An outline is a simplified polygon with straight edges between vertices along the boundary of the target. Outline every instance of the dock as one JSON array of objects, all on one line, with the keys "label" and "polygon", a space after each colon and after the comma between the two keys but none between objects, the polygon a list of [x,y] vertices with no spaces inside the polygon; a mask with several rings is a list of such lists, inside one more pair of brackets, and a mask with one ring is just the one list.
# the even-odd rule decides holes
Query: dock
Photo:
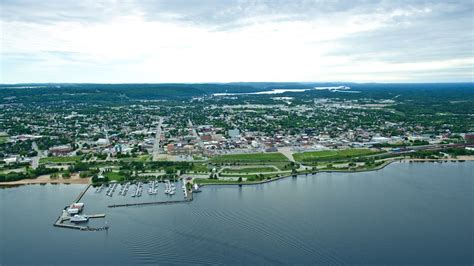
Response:
[{"label": "dock", "polygon": [[185,193],[185,197],[188,201],[192,201],[193,199],[193,194],[192,189],[188,190],[186,189]]},{"label": "dock", "polygon": [[85,194],[92,184],[88,184],[90,185],[87,185],[85,189],[82,191],[81,192],[78,196],[74,202],[77,203],[80,201]]},{"label": "dock", "polygon": [[151,205],[167,205],[169,204],[184,203],[192,201],[188,199],[183,199],[185,200],[166,201],[147,202],[138,203],[134,203],[120,204],[108,205],[109,208],[128,207],[136,206]]},{"label": "dock", "polygon": [[[75,229],[85,231],[97,231],[108,230],[109,226],[100,227],[92,228],[94,227],[76,225],[72,224],[66,224],[63,222],[70,220],[71,217],[69,216],[65,210],[64,209],[62,215],[58,217],[57,221],[53,224],[53,226],[71,229]],[[87,216],[91,219],[92,218],[105,218],[106,214],[93,214],[91,215],[85,215]]]},{"label": "dock", "polygon": [[59,224],[55,223],[54,226],[59,227],[73,229],[84,231],[99,231],[108,230],[109,228],[109,226],[99,227],[95,228],[87,226],[81,226],[69,224]]},{"label": "dock", "polygon": [[[86,225],[82,225],[84,226],[74,224],[66,223],[65,222],[70,220],[72,218],[70,214],[66,211],[67,207],[65,207],[62,211],[61,215],[59,216],[53,226],[58,227],[64,228],[73,229],[84,231],[99,231],[108,230],[109,226],[108,225],[101,227],[91,227]],[[99,218],[105,218],[106,214],[83,214],[86,216],[90,219]],[[77,198],[75,202],[77,203],[82,197],[86,192],[90,186],[89,184],[80,194]]]}]

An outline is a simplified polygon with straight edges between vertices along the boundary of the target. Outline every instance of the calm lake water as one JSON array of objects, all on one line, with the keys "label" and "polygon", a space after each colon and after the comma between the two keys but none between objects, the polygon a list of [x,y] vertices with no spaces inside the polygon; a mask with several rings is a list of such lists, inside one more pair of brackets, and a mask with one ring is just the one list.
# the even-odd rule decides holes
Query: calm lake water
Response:
[{"label": "calm lake water", "polygon": [[[313,263],[335,264],[447,264],[473,265],[473,198],[474,162],[460,163],[395,163],[378,172],[358,173],[321,173],[314,176],[301,176],[261,185],[239,187],[233,186],[208,186],[189,203],[171,205],[118,208],[106,208],[108,204],[133,200],[129,194],[126,198],[116,195],[111,198],[105,196],[105,191],[98,195],[90,188],[84,199],[86,213],[107,213],[106,220],[111,227],[107,232],[86,232],[52,227],[61,209],[72,201],[84,187],[83,185],[30,185],[0,190],[0,264],[121,264],[154,263],[181,264],[185,263],[268,264],[309,264]],[[166,199],[161,183],[159,199]],[[99,219],[91,225],[103,225],[105,220]],[[181,189],[173,199],[182,198]],[[150,200],[147,195],[139,200]]]}]

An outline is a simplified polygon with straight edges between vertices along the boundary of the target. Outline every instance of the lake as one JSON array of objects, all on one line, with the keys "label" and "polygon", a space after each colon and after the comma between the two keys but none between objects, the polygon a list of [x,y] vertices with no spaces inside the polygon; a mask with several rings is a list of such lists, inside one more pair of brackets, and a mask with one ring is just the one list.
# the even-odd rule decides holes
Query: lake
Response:
[{"label": "lake", "polygon": [[[71,203],[85,186],[81,185],[31,185],[0,189],[0,264],[127,264],[146,263],[179,264],[187,263],[214,264],[218,263],[233,264],[449,264],[473,265],[473,194],[474,162],[459,163],[394,163],[380,171],[360,173],[324,173],[285,179],[265,184],[239,187],[235,186],[207,186],[188,203],[119,208],[107,208],[108,204],[132,201],[132,197],[105,197],[105,191],[98,195],[91,187],[83,198],[86,213],[107,213],[106,221],[110,227],[109,231],[87,232],[52,227],[63,207]],[[158,199],[165,199],[161,183]],[[177,192],[173,199],[182,198],[181,189]],[[91,224],[104,224],[104,219],[99,219]]]}]

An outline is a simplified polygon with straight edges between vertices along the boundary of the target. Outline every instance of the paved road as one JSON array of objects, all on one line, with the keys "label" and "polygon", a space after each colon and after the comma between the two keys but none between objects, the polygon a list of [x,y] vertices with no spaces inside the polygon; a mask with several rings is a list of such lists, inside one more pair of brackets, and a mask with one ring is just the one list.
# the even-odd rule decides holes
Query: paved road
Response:
[{"label": "paved road", "polygon": [[41,158],[43,154],[41,150],[40,151],[35,141],[33,141],[32,145],[33,151],[34,149],[37,153],[37,156],[31,158],[32,160],[32,169],[34,169],[38,168],[40,159]]},{"label": "paved road", "polygon": [[202,141],[197,132],[196,129],[193,124],[191,120],[189,118],[188,121],[188,126],[189,128],[192,132],[193,136],[195,136],[199,146],[202,147],[204,146]]},{"label": "paved road", "polygon": [[163,119],[161,116],[159,119],[159,122],[157,126],[155,138],[153,149],[153,161],[157,161],[160,151],[160,145],[161,135],[162,129],[161,129],[163,121]]}]

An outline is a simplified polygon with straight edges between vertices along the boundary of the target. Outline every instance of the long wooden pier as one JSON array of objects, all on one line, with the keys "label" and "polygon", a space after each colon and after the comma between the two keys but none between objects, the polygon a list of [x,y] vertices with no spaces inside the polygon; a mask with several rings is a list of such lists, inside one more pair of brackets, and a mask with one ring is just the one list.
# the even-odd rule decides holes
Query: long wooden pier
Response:
[{"label": "long wooden pier", "polygon": [[166,205],[170,204],[183,203],[189,202],[192,200],[185,199],[183,200],[165,201],[147,202],[138,203],[134,203],[120,204],[108,205],[109,208],[126,207],[138,206],[147,205]]},{"label": "long wooden pier", "polygon": [[78,196],[74,202],[77,203],[80,201],[90,187],[92,185],[90,184],[88,185],[87,185],[85,189],[82,191],[81,192]]},{"label": "long wooden pier", "polygon": [[54,226],[59,227],[73,229],[84,231],[99,231],[108,230],[110,226],[98,227],[81,226],[69,224],[55,223]]}]

